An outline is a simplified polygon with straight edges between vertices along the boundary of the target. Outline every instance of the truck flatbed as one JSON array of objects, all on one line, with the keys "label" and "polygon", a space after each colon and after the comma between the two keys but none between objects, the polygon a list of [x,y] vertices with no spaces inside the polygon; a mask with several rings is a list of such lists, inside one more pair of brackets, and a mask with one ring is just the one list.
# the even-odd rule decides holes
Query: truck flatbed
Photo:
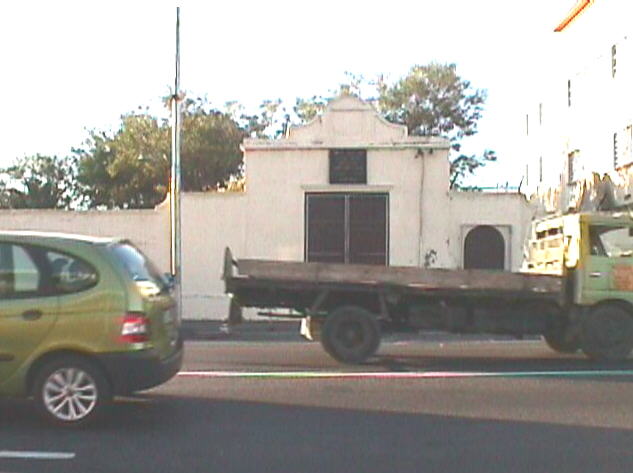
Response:
[{"label": "truck flatbed", "polygon": [[[546,295],[557,297],[562,293],[564,280],[561,276],[528,274],[489,270],[430,269],[413,267],[294,262],[253,259],[234,259],[228,248],[225,257],[224,277],[228,292],[240,292],[240,288],[253,287],[282,289],[281,288],[305,289],[316,288],[369,290],[373,291],[381,289],[409,293],[432,293],[464,297],[484,294],[495,297],[518,297],[527,298]],[[249,301],[241,297],[241,304],[247,306]]]}]

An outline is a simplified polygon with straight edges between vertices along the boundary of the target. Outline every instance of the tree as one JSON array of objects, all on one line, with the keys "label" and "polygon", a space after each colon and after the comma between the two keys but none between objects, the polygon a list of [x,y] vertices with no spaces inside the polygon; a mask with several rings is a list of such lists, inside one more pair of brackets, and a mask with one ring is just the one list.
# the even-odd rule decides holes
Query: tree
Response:
[{"label": "tree", "polygon": [[277,138],[284,135],[290,121],[290,117],[281,99],[272,100],[266,99],[260,104],[256,113],[247,113],[244,106],[235,101],[229,102],[225,104],[226,113],[236,121],[244,131],[245,137],[260,138]]},{"label": "tree", "polygon": [[308,99],[297,98],[293,110],[299,121],[299,123],[305,124],[315,118],[316,116],[324,111],[328,103],[327,99],[320,96],[313,96],[312,98]]},{"label": "tree", "polygon": [[[470,82],[458,77],[455,64],[439,64],[433,63],[425,66],[416,65],[410,69],[409,74],[390,86],[383,80],[379,80],[378,85],[379,96],[378,105],[380,111],[389,121],[406,125],[410,135],[422,136],[439,135],[447,137],[450,141],[452,150],[460,154],[462,139],[476,134],[478,121],[481,117],[486,97],[486,91],[472,88]],[[463,179],[488,162],[497,160],[494,151],[486,150],[482,155],[471,155],[459,154],[451,160],[450,188],[462,188]]]},{"label": "tree", "polygon": [[60,209],[69,209],[76,198],[76,163],[73,157],[61,158],[37,154],[19,159],[11,166],[0,171],[4,178],[0,180],[0,208],[41,209],[45,208]]},{"label": "tree", "polygon": [[[120,129],[114,133],[92,131],[84,147],[74,150],[79,160],[78,182],[88,207],[123,208],[152,208],[164,200],[168,190],[171,149],[171,130],[169,121],[152,116],[146,110],[122,116]],[[211,108],[205,99],[188,99],[183,102],[181,126],[182,189],[188,191],[201,191],[223,187],[231,177],[240,174],[242,157],[239,146],[246,133],[228,114]]]},{"label": "tree", "polygon": [[164,199],[167,191],[169,172],[170,137],[168,125],[164,122],[147,114],[134,113],[123,116],[120,129],[115,133],[91,131],[84,148],[73,149],[78,158],[78,181],[81,193],[88,207],[123,208],[152,208]]},{"label": "tree", "polygon": [[233,176],[241,174],[242,156],[240,145],[247,132],[228,114],[208,107],[206,101],[199,99],[195,101],[186,101],[183,113],[182,128],[182,146],[181,150],[182,166],[182,183],[184,191],[200,191],[211,190],[224,187],[229,179]]},{"label": "tree", "polygon": [[[308,99],[297,98],[294,105],[293,110],[299,124],[304,124],[312,120],[324,111],[330,101],[322,96],[315,95]],[[375,88],[375,85],[368,81],[361,75],[354,74],[350,72],[345,72],[346,82],[339,84],[338,89],[330,91],[330,95],[334,96],[342,94],[350,94],[360,97],[363,90],[371,87]]]}]

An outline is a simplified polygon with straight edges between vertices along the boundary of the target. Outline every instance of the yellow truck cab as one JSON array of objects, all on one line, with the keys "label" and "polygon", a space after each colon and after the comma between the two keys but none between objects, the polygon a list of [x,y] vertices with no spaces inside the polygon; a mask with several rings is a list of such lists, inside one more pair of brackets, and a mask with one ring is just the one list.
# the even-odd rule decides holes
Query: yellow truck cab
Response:
[{"label": "yellow truck cab", "polygon": [[560,351],[574,351],[579,348],[593,358],[621,359],[628,356],[633,346],[633,215],[625,212],[611,213],[594,212],[565,215],[536,221],[532,226],[527,244],[523,272],[547,275],[559,275],[565,279],[561,324],[545,337],[549,344]]}]

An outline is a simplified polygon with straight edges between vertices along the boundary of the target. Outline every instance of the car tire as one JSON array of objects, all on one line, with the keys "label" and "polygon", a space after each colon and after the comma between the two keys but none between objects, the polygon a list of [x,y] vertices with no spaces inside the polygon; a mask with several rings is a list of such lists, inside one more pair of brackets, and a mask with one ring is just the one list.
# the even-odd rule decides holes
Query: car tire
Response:
[{"label": "car tire", "polygon": [[363,362],[376,353],[380,343],[380,326],[374,315],[364,309],[354,306],[345,306],[337,309],[328,315],[323,325],[321,336],[321,343],[326,352],[335,359],[343,363],[358,364]]},{"label": "car tire", "polygon": [[112,399],[112,390],[110,384],[100,368],[94,363],[86,359],[75,356],[64,356],[53,360],[45,364],[36,372],[33,388],[33,396],[39,412],[48,420],[55,424],[70,427],[79,427],[93,422],[102,414],[105,407]]}]

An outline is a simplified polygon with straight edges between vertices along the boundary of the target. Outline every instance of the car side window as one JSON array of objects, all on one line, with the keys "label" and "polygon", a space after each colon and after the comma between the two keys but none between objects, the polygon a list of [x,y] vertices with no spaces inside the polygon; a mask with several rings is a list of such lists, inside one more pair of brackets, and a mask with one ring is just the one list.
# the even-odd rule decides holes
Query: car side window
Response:
[{"label": "car side window", "polygon": [[12,243],[0,243],[0,299],[52,296],[79,292],[89,289],[97,284],[99,277],[95,268],[79,258],[42,247],[33,245],[23,245]]},{"label": "car side window", "polygon": [[42,289],[43,275],[41,271],[33,258],[25,248],[19,245],[0,243],[0,298],[11,298],[26,297],[35,295]]},{"label": "car side window", "polygon": [[55,293],[64,294],[79,292],[93,287],[98,281],[98,274],[95,268],[83,261],[67,254],[63,254],[52,251],[48,251],[46,256],[51,269],[51,277]]},{"label": "car side window", "polygon": [[0,299],[5,298],[14,291],[13,255],[11,246],[0,242]]}]

